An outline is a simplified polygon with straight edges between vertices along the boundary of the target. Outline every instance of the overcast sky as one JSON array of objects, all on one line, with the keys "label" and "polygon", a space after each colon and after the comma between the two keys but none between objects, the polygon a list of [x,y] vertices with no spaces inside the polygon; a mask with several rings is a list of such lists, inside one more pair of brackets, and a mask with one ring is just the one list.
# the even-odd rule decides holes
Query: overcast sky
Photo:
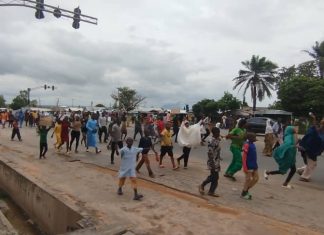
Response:
[{"label": "overcast sky", "polygon": [[[54,85],[58,88],[54,91],[41,89],[36,89],[31,92],[31,99],[36,99],[43,104],[55,105],[58,99],[60,105],[86,105],[102,103],[108,106],[113,103],[110,95],[115,92],[117,87],[130,87],[146,98],[144,105],[148,107],[160,107],[166,104],[192,105],[205,98],[219,100],[226,90],[241,99],[243,95],[232,89],[234,84],[232,79],[238,75],[238,71],[243,68],[240,61],[249,60],[254,54],[264,56],[281,67],[300,63],[311,59],[303,50],[308,49],[318,41],[324,40],[324,0],[145,0],[45,0],[46,4],[56,5],[71,10],[80,5],[81,13],[99,18],[97,26],[81,22],[80,30],[72,28],[72,20],[65,18],[57,19],[49,13],[45,13],[45,19],[39,21],[35,18],[33,9],[21,7],[0,7],[0,92],[9,103],[21,90],[45,85]],[[273,91],[273,97],[256,105],[266,106],[277,98]],[[19,2],[18,0],[0,0],[0,3]],[[246,101],[251,105],[249,94]]]}]

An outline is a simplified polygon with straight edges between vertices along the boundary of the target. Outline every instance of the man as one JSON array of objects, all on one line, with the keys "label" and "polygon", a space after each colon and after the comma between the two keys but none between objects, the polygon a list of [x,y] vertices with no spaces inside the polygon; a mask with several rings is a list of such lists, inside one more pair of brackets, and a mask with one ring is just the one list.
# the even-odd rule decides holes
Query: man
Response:
[{"label": "man", "polygon": [[134,141],[136,139],[136,135],[139,133],[142,139],[143,135],[142,126],[140,118],[140,114],[136,116],[135,119],[135,123],[134,138],[133,137]]},{"label": "man", "polygon": [[160,137],[161,135],[161,144],[160,163],[160,168],[164,168],[164,165],[162,164],[163,158],[166,153],[170,156],[173,167],[173,170],[179,169],[176,167],[173,155],[172,135],[171,130],[171,125],[168,121],[165,126],[165,129],[161,132]]},{"label": "man", "polygon": [[111,164],[114,164],[114,157],[115,151],[118,156],[119,154],[118,147],[120,150],[123,146],[123,143],[121,139],[121,129],[120,125],[121,123],[119,119],[117,119],[114,123],[112,127],[111,134]]},{"label": "man", "polygon": [[98,121],[99,126],[99,130],[98,135],[99,133],[99,140],[101,144],[102,142],[102,134],[104,134],[104,143],[107,143],[108,134],[107,130],[109,129],[107,129],[108,123],[108,119],[105,112],[104,113],[103,111],[102,116],[99,117],[99,123]]}]

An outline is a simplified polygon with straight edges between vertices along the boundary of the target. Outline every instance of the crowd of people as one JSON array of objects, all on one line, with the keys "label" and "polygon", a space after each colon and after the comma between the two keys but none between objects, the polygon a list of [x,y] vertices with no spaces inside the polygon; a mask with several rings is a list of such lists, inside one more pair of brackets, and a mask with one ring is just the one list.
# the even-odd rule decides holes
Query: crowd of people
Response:
[{"label": "crowd of people", "polygon": [[[1,114],[1,121],[4,129],[11,116],[13,121],[9,125],[12,129],[12,141],[16,135],[20,141],[22,140],[19,130],[22,126],[21,119],[26,121],[26,114],[29,121],[32,117],[30,128],[36,124],[40,140],[39,159],[46,159],[46,154],[48,149],[47,136],[52,128],[51,138],[55,137],[54,147],[57,153],[64,149],[66,154],[71,154],[73,145],[74,153],[79,153],[79,145],[83,145],[88,153],[93,148],[98,155],[101,151],[98,146],[98,142],[107,144],[107,148],[110,152],[110,163],[115,165],[115,155],[120,155],[121,159],[119,177],[118,196],[123,194],[122,188],[127,177],[130,178],[134,192],[134,200],[140,200],[144,196],[137,192],[136,175],[144,164],[150,177],[156,177],[150,165],[149,150],[153,151],[160,168],[165,168],[163,162],[165,155],[169,156],[173,170],[178,170],[183,159],[184,169],[188,169],[189,156],[192,147],[207,144],[207,165],[210,171],[209,175],[199,186],[198,191],[204,196],[206,185],[210,184],[207,195],[215,197],[220,195],[216,193],[221,165],[221,151],[220,144],[223,138],[231,140],[230,149],[232,156],[231,162],[225,171],[224,177],[236,181],[235,174],[243,168],[246,177],[241,194],[242,198],[250,200],[252,196],[250,191],[259,180],[256,145],[255,147],[256,133],[247,132],[247,123],[245,119],[241,118],[237,120],[237,125],[230,128],[227,135],[221,135],[220,128],[228,128],[228,124],[223,116],[219,123],[211,125],[210,118],[204,116],[198,119],[192,119],[185,115],[172,118],[170,113],[158,116],[148,115],[137,115],[132,118],[134,125],[134,134],[131,138],[127,130],[127,118],[125,113],[119,112],[112,113],[104,112],[100,113],[80,112],[62,113],[58,112],[53,115],[53,124],[42,124],[42,115],[19,111],[14,115],[10,113]],[[302,139],[298,139],[296,125],[283,125],[280,120],[272,125],[268,120],[265,131],[263,155],[273,157],[279,168],[275,170],[265,170],[263,175],[267,181],[272,175],[289,173],[282,186],[286,188],[293,188],[289,183],[296,172],[300,175],[300,180],[307,182],[311,181],[311,175],[316,166],[317,158],[324,151],[324,119],[318,123],[315,116],[311,114],[312,125]],[[301,152],[305,165],[300,168],[296,169],[296,158],[297,150]],[[182,155],[175,159],[173,152],[174,143],[178,143],[182,148]],[[140,135],[138,147],[133,146],[136,135]],[[160,145],[159,154],[156,148],[156,144]]]}]

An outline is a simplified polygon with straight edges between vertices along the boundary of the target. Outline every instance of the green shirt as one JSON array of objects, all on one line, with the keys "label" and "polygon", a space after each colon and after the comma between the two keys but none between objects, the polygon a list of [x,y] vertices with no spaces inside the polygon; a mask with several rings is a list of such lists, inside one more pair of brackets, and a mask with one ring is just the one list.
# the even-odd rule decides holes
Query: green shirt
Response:
[{"label": "green shirt", "polygon": [[40,143],[47,143],[47,135],[50,128],[48,129],[41,129],[43,128],[39,129]]},{"label": "green shirt", "polygon": [[232,140],[231,146],[233,146],[237,147],[242,148],[243,145],[245,140],[244,138],[246,133],[246,130],[244,129],[239,128],[235,128],[229,133],[234,136],[238,136],[241,138],[237,138],[233,139]]}]

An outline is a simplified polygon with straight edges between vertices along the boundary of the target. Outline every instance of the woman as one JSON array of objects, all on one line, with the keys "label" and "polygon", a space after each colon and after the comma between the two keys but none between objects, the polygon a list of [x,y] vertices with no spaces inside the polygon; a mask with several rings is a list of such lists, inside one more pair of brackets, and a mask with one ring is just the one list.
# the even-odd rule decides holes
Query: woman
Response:
[{"label": "woman", "polygon": [[286,174],[289,169],[290,169],[290,171],[285,181],[282,186],[286,188],[291,189],[292,187],[289,183],[296,171],[296,158],[297,148],[296,146],[298,138],[297,137],[296,130],[294,126],[287,126],[285,130],[284,139],[284,140],[283,144],[276,148],[273,153],[273,156],[279,167],[279,170],[271,171],[269,171],[265,170],[264,175],[265,179],[268,179],[269,175],[284,174]]},{"label": "woman", "polygon": [[272,151],[274,143],[274,138],[273,131],[270,120],[268,119],[267,118],[266,125],[265,136],[264,138],[265,146],[263,150],[263,154],[266,156],[271,157],[272,155]]},{"label": "woman", "polygon": [[91,118],[87,121],[86,126],[87,130],[86,145],[87,143],[86,151],[88,152],[89,147],[94,147],[96,152],[96,153],[100,153],[101,151],[97,148],[96,137],[98,127],[97,126],[96,114],[93,113],[91,116]]}]

